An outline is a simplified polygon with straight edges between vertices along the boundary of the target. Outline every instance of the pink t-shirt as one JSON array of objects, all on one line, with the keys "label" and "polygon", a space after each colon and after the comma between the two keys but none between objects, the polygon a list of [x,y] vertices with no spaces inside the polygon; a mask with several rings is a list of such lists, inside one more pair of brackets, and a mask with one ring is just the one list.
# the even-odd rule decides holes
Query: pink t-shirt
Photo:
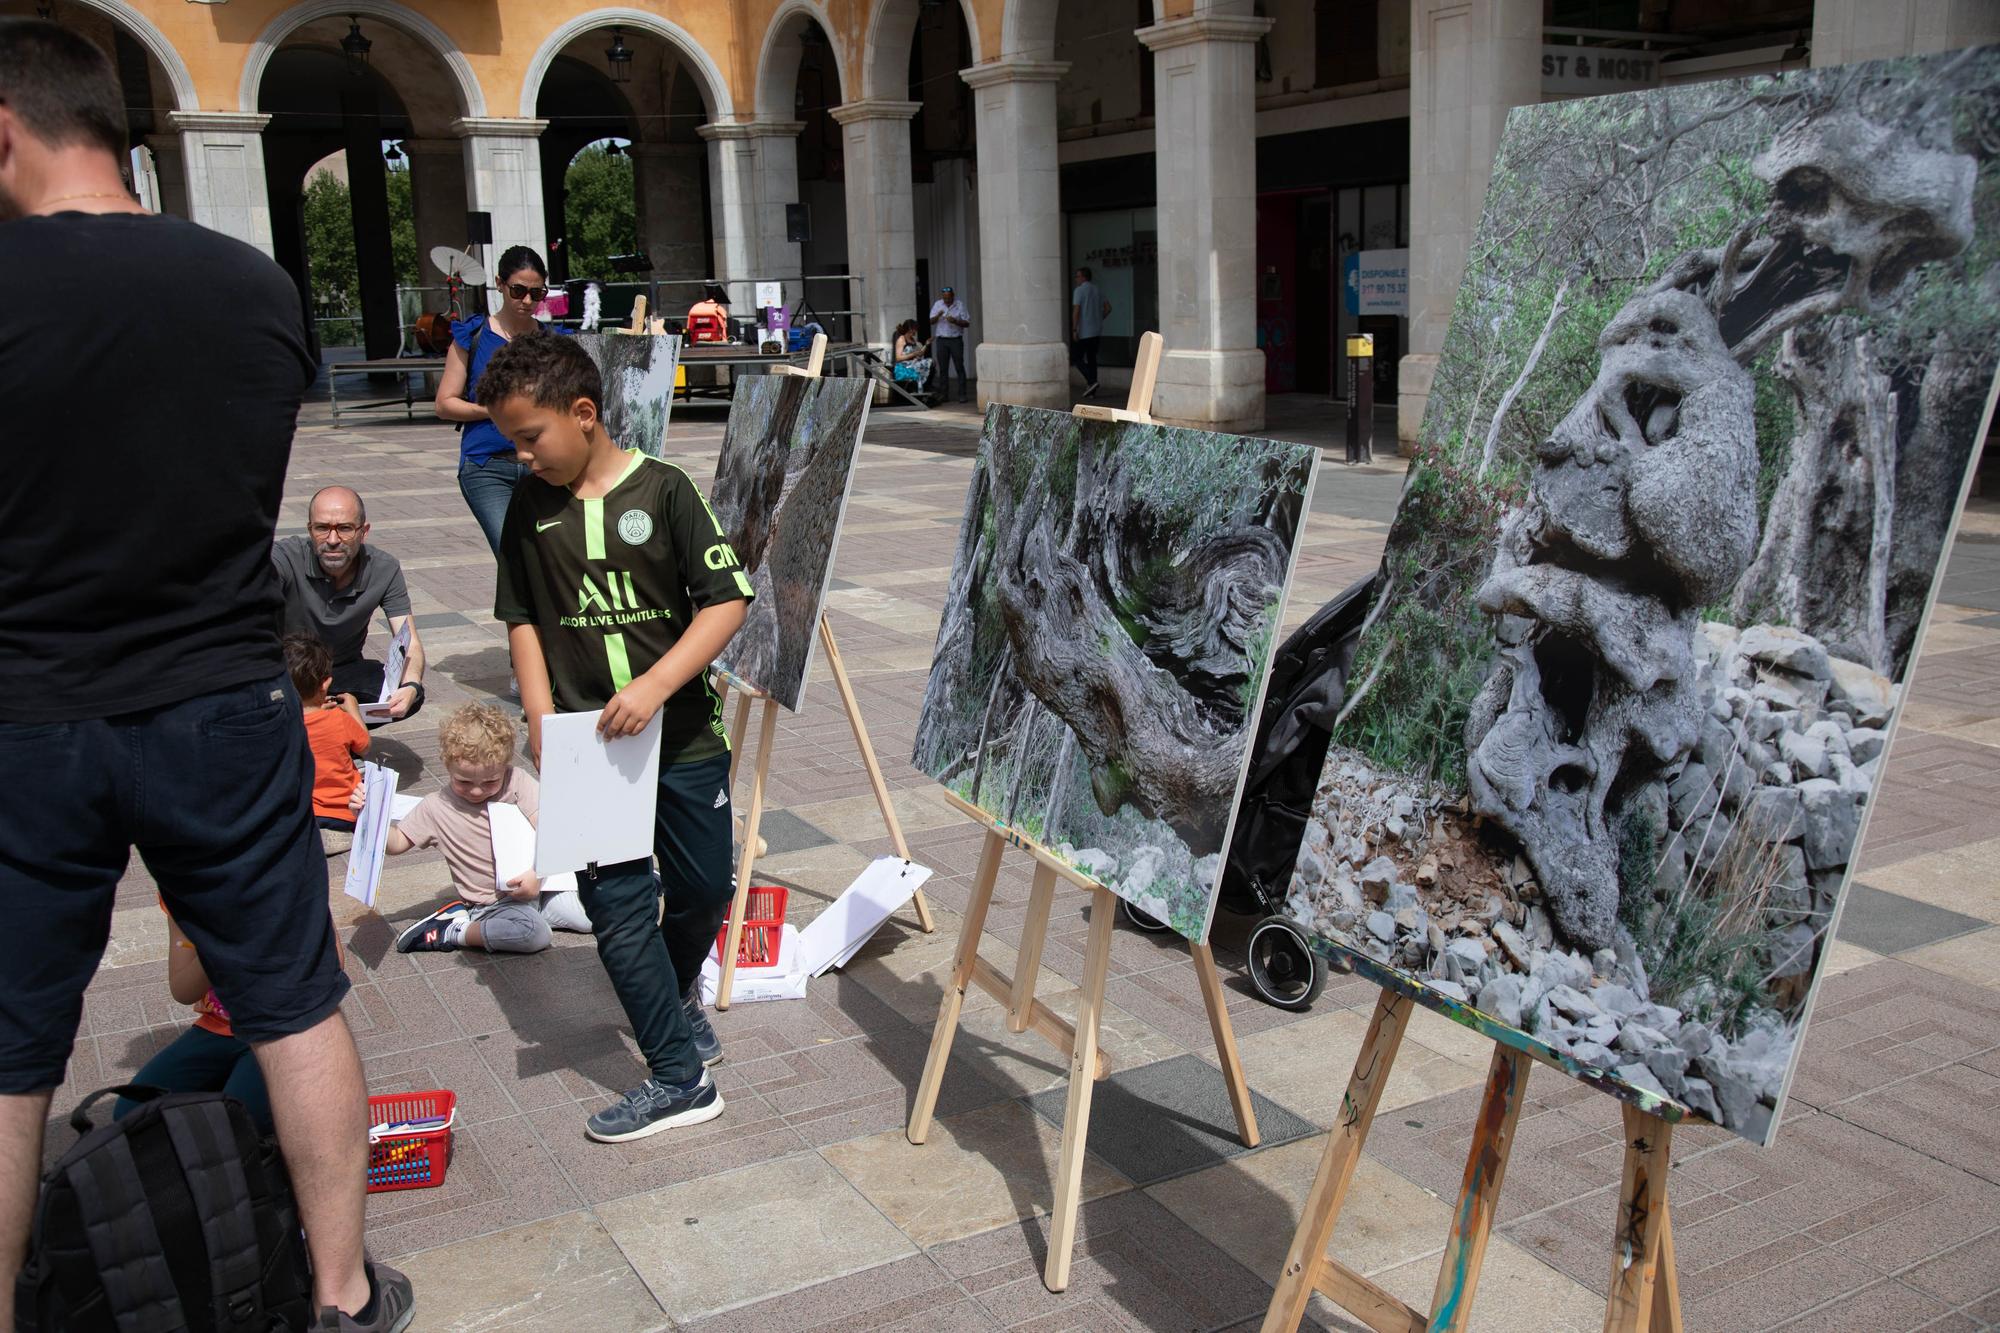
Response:
[{"label": "pink t-shirt", "polygon": [[[489,819],[484,805],[465,802],[447,786],[426,796],[397,826],[416,848],[441,847],[459,897],[472,904],[493,904],[499,897],[495,884],[496,870]],[[490,800],[516,804],[532,826],[538,822],[539,787],[534,777],[518,767],[512,767],[501,790]]]}]

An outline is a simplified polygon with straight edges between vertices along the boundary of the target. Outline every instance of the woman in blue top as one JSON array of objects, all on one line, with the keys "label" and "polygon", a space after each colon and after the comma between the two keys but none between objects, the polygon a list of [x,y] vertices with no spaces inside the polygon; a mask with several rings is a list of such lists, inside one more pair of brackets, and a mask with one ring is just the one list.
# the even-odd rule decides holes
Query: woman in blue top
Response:
[{"label": "woman in blue top", "polygon": [[437,417],[462,424],[458,477],[460,488],[491,549],[497,552],[504,517],[517,482],[530,473],[516,458],[514,447],[490,421],[487,411],[475,401],[478,381],[492,355],[515,337],[542,329],[533,312],[547,296],[546,268],[540,256],[526,246],[512,246],[501,255],[499,264],[501,303],[497,314],[452,322],[454,345],[449,348],[435,403]]}]

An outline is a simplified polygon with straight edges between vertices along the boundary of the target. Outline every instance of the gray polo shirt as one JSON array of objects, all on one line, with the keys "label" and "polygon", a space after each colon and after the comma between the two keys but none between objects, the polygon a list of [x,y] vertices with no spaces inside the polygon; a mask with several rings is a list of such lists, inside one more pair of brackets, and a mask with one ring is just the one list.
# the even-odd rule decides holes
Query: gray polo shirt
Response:
[{"label": "gray polo shirt", "polygon": [[272,562],[282,589],[284,601],[282,633],[314,633],[328,646],[335,667],[360,660],[369,625],[377,609],[394,618],[410,614],[412,608],[399,562],[386,552],[365,544],[357,557],[355,578],[339,591],[317,562],[309,537],[291,536],[277,540],[272,549]]}]

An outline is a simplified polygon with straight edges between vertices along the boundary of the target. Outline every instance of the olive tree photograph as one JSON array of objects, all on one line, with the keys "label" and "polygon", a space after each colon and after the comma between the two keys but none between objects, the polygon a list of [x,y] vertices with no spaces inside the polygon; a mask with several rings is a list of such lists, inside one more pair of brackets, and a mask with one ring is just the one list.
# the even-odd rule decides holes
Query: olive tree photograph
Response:
[{"label": "olive tree photograph", "polygon": [[1999,345],[2000,50],[1986,49],[1521,108],[1510,115],[1405,486],[1300,853],[1290,907],[1339,956],[1462,1019],[1640,1104],[1770,1141],[1990,402]]},{"label": "olive tree photograph", "polygon": [[717,659],[717,665],[796,712],[801,700],[869,403],[869,382],[858,378],[751,375],[737,381],[711,493],[714,512],[755,593],[744,624]]},{"label": "olive tree photograph", "polygon": [[1220,872],[1313,480],[1317,453],[1307,446],[1151,425],[1095,422],[1052,411],[995,404],[989,411],[967,502],[915,743],[914,765],[996,819],[1020,830],[1185,937],[1205,940]]},{"label": "olive tree photograph", "polygon": [[663,457],[673,401],[681,339],[677,336],[604,332],[579,335],[579,340],[599,367],[604,395],[602,414],[610,436],[625,448],[636,448],[652,457]]}]

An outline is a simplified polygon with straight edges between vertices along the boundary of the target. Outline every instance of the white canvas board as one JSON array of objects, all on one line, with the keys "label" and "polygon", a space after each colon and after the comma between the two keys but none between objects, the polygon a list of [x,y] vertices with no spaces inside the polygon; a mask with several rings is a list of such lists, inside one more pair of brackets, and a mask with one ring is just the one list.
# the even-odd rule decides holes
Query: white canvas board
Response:
[{"label": "white canvas board", "polygon": [[381,689],[377,701],[359,703],[358,708],[364,720],[383,721],[391,720],[390,706],[393,695],[400,687],[411,638],[411,621],[406,620],[401,627],[392,631],[390,645],[385,662]]},{"label": "white canvas board", "polygon": [[[801,939],[796,928],[788,923],[782,926],[779,951],[780,965],[772,968],[736,968],[732,980],[731,1003],[805,998],[810,975],[801,965]],[[714,1004],[720,980],[720,965],[718,951],[713,946],[702,967],[701,977],[702,999],[705,1004]]]},{"label": "white canvas board", "polygon": [[[486,807],[496,869],[495,890],[504,897],[509,893],[510,880],[533,870],[536,841],[536,830],[519,807],[509,802],[489,801]],[[561,872],[542,881],[541,892],[563,892],[576,890],[575,875],[570,872]]]},{"label": "white canvas board", "polygon": [[363,807],[357,819],[343,890],[349,896],[373,908],[385,854],[387,834],[393,821],[398,776],[395,770],[365,761],[360,767],[363,786]]},{"label": "white canvas board", "polygon": [[562,872],[641,859],[652,854],[663,719],[657,713],[640,734],[604,741],[595,732],[601,711],[545,715],[541,725],[541,800],[534,856],[535,872],[546,879]]},{"label": "white canvas board", "polygon": [[843,966],[892,914],[910,900],[934,872],[929,868],[894,856],[881,856],[865,868],[842,894],[805,928],[800,937],[801,967],[811,975],[817,976],[834,967]]}]

